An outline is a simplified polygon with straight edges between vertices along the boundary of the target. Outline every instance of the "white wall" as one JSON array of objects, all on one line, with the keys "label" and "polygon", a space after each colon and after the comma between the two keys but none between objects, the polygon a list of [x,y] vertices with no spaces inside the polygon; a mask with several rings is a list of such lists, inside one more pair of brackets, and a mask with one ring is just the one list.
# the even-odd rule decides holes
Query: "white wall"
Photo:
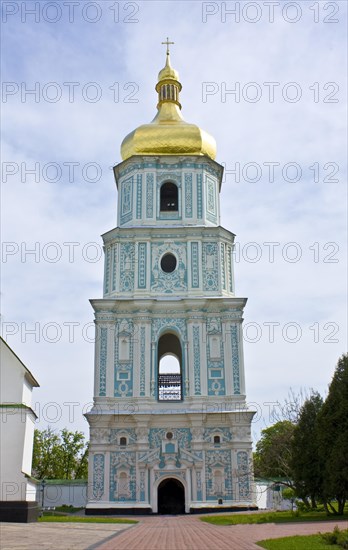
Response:
[{"label": "white wall", "polygon": [[23,389],[23,383],[25,371],[24,367],[21,364],[18,359],[12,352],[4,342],[0,341],[0,358],[1,362],[0,377],[0,403],[22,403]]},{"label": "white wall", "polygon": [[[80,484],[70,483],[67,481],[66,483],[58,484],[52,484],[47,483],[45,487],[44,503],[44,507],[55,507],[65,505],[71,505],[75,507],[85,507],[87,502],[87,481]],[[40,505],[42,501],[42,495],[39,498]]]},{"label": "white wall", "polygon": [[256,493],[256,503],[259,509],[266,509],[267,507],[267,496],[268,486],[269,485],[258,482],[255,483]]},{"label": "white wall", "polygon": [[38,488],[39,488],[38,484],[32,481],[27,479],[26,485],[26,489],[25,500],[31,502],[38,501],[39,495]]},{"label": "white wall", "polygon": [[23,382],[21,403],[25,404],[26,406],[31,407],[32,401],[32,386],[24,376]]},{"label": "white wall", "polygon": [[23,455],[23,451],[26,423],[26,409],[0,409],[0,420],[1,424],[0,435],[0,441],[1,457],[0,469],[1,487],[0,500],[23,500],[22,495],[23,490],[22,485],[27,480],[22,472]]},{"label": "white wall", "polygon": [[25,426],[24,441],[23,456],[22,467],[22,471],[26,474],[30,476],[32,467],[32,460],[33,446],[34,434],[35,422],[32,414],[29,412],[27,415],[27,420]]}]

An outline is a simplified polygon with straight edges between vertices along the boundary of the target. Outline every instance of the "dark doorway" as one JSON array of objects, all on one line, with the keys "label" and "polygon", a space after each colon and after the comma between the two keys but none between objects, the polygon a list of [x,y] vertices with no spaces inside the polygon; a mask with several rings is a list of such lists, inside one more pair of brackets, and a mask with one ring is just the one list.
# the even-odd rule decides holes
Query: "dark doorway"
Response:
[{"label": "dark doorway", "polygon": [[175,479],[170,478],[162,481],[158,488],[158,514],[185,514],[185,491],[184,487],[181,482]]}]

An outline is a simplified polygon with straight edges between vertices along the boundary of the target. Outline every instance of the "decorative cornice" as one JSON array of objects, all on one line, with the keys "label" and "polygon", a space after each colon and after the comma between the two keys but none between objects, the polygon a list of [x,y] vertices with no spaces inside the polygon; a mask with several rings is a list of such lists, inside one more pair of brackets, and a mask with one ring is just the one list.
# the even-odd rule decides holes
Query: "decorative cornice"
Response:
[{"label": "decorative cornice", "polygon": [[180,239],[186,242],[199,238],[203,240],[215,239],[219,238],[224,239],[231,245],[234,241],[235,234],[221,226],[214,227],[206,226],[178,226],[166,227],[143,225],[145,226],[129,227],[122,228],[117,227],[101,235],[106,246],[122,240],[137,242],[140,240],[150,239],[153,243],[155,239],[165,240],[169,238],[174,239]]},{"label": "decorative cornice", "polygon": [[240,319],[247,301],[247,298],[208,297],[197,297],[196,299],[190,298],[183,298],[178,300],[156,299],[149,298],[139,299],[135,298],[125,299],[92,299],[90,302],[97,316],[104,315],[103,320],[107,320],[105,316],[109,315],[110,320],[119,316],[132,315],[146,316],[146,318],[152,318],[159,315],[169,315],[176,317],[195,318],[197,315],[208,314],[224,316],[224,318],[233,318]]},{"label": "decorative cornice", "polygon": [[117,185],[121,177],[122,178],[132,172],[150,170],[163,170],[188,169],[201,170],[205,169],[217,177],[220,181],[220,188],[224,167],[208,157],[202,156],[184,156],[180,157],[166,156],[153,157],[145,156],[132,156],[132,157],[114,166],[113,169]]}]

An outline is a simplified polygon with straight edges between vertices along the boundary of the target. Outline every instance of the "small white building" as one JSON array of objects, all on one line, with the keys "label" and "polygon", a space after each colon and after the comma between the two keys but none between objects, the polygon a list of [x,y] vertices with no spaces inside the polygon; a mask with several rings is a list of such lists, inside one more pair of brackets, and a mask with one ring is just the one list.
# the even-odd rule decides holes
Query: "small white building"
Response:
[{"label": "small white building", "polygon": [[37,417],[32,408],[32,389],[40,386],[35,378],[4,340],[0,336],[0,352],[1,356],[0,369],[0,506],[0,521],[27,522],[36,520],[38,516],[38,504],[36,500],[36,484],[31,475],[34,428]]},{"label": "small white building", "polygon": [[[42,499],[43,508],[55,508],[61,506],[72,506],[78,508],[85,508],[87,503],[87,497],[88,485],[87,480],[79,479],[68,480],[64,479],[63,480],[56,479],[52,480],[45,480],[44,492],[44,496]],[[42,491],[41,496],[42,498]]]},{"label": "small white building", "polygon": [[273,510],[282,511],[296,509],[296,505],[288,499],[284,498],[283,491],[286,487],[277,480],[255,478],[256,496],[256,502],[259,510]]}]

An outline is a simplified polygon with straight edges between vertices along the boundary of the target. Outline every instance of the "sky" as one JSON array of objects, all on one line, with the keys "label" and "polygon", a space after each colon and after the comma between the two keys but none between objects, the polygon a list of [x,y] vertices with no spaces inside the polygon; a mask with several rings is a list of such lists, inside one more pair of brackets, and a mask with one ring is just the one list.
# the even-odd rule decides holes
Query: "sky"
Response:
[{"label": "sky", "polygon": [[218,145],[217,161],[226,167],[221,194],[221,225],[236,234],[235,268],[236,296],[248,298],[244,319],[244,352],[248,406],[256,411],[252,431],[255,442],[263,429],[274,422],[289,396],[289,391],[306,393],[312,388],[325,396],[339,356],[347,350],[346,245],[347,190],[346,153],[346,2],[278,2],[139,1],[135,2],[2,2],[2,290],[2,336],[41,383],[32,396],[40,427],[89,431],[83,415],[91,406],[93,397],[93,312],[88,299],[102,297],[103,257],[101,234],[116,226],[117,195],[111,167],[120,161],[120,144],[126,134],[155,117],[157,97],[154,87],[166,57],[163,41],[170,37],[172,65],[179,71],[182,86],[181,101],[185,119],[202,127],[214,136]]}]

